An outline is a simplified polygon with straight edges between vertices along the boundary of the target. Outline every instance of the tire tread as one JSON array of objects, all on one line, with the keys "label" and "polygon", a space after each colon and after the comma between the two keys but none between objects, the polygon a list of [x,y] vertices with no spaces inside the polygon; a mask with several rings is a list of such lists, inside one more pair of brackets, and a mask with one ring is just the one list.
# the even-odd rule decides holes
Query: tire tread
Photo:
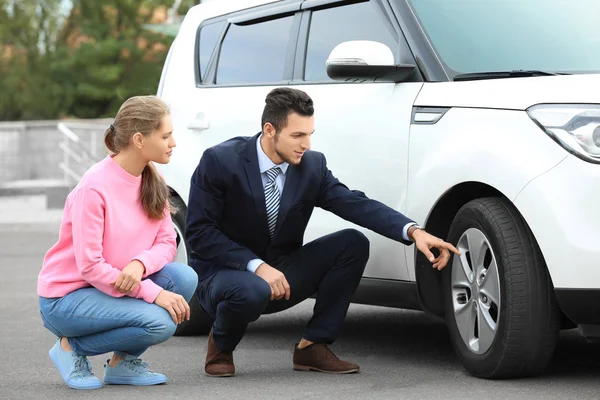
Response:
[{"label": "tire tread", "polygon": [[558,337],[559,327],[559,312],[549,275],[539,248],[525,222],[520,215],[507,200],[495,197],[476,199],[466,204],[457,214],[456,218],[471,217],[479,214],[494,227],[497,241],[503,244],[500,249],[494,249],[504,262],[504,283],[506,296],[502,296],[502,301],[507,303],[506,307],[502,306],[501,310],[505,315],[506,331],[503,337],[496,337],[505,341],[502,350],[495,361],[478,363],[482,366],[465,365],[473,375],[483,378],[491,378],[495,379],[531,376],[541,374],[552,357]]}]

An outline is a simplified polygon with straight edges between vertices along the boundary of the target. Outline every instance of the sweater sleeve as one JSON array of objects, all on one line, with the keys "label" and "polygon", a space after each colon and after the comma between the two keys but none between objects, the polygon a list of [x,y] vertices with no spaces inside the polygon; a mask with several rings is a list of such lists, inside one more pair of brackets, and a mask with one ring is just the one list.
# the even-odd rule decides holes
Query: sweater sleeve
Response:
[{"label": "sweater sleeve", "polygon": [[[101,194],[89,187],[79,189],[71,206],[71,212],[74,253],[78,270],[84,280],[99,290],[113,297],[122,297],[126,295],[114,289],[111,283],[115,282],[121,271],[106,262],[103,257],[103,235],[105,202]],[[141,282],[137,289],[127,295],[131,297],[140,298],[152,304],[162,289],[162,288],[147,278]]]},{"label": "sweater sleeve", "polygon": [[160,225],[157,235],[153,244],[149,249],[142,252],[131,260],[139,260],[144,265],[145,269],[144,278],[145,278],[159,271],[168,263],[172,262],[175,258],[177,249],[176,246],[176,234],[172,223],[172,219],[168,208],[165,212],[165,216]]}]

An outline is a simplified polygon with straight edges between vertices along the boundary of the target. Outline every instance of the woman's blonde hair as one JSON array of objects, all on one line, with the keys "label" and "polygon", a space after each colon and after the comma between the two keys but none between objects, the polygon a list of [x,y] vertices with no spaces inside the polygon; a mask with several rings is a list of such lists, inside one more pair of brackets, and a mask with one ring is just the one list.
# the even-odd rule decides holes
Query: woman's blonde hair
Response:
[{"label": "woman's blonde hair", "polygon": [[[133,135],[138,132],[145,136],[149,136],[159,128],[163,117],[169,113],[167,105],[156,96],[136,96],[130,98],[123,103],[118,112],[112,125],[107,129],[104,139],[106,147],[112,152],[117,154],[128,146]],[[143,170],[140,194],[141,202],[148,216],[152,219],[162,219],[169,201],[169,189],[151,162]]]}]

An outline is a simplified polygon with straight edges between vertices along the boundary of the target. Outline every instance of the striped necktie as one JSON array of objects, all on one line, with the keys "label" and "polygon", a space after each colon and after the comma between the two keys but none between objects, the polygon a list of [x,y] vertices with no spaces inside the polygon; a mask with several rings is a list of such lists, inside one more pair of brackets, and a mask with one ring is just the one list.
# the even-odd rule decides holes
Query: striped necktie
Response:
[{"label": "striped necktie", "polygon": [[274,233],[277,220],[278,211],[279,209],[280,195],[279,191],[275,182],[276,177],[281,173],[281,169],[278,167],[274,167],[266,171],[268,181],[265,187],[265,199],[267,215],[268,225],[269,230],[271,238],[273,238]]}]

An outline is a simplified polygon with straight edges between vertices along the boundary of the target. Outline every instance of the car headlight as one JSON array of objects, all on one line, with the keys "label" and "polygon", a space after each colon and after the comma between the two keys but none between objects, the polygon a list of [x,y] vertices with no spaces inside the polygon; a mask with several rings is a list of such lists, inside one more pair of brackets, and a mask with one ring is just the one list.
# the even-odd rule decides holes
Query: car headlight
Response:
[{"label": "car headlight", "polygon": [[530,108],[527,111],[529,115],[543,130],[568,151],[577,156],[587,161],[600,164],[600,105],[552,104],[553,105],[537,105]]}]

